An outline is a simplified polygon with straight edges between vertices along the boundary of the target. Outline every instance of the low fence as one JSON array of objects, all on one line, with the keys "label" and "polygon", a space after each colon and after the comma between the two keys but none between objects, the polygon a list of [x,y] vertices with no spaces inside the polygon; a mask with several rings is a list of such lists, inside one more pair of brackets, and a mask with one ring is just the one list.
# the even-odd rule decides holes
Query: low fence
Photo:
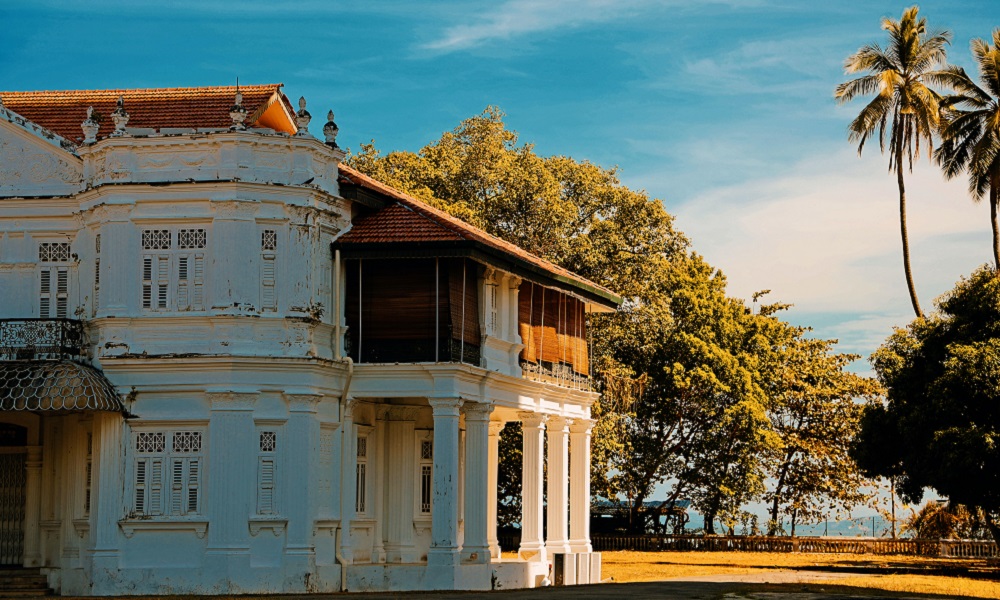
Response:
[{"label": "low fence", "polygon": [[[739,536],[667,535],[605,535],[592,536],[592,544],[595,551],[633,550],[638,551],[710,551],[777,552],[847,553],[883,555],[913,555],[937,557],[956,557],[985,558],[1000,557],[1000,550],[994,542],[973,540],[943,540],[837,537]],[[520,540],[515,536],[500,536],[499,543],[504,550],[516,550]]]}]

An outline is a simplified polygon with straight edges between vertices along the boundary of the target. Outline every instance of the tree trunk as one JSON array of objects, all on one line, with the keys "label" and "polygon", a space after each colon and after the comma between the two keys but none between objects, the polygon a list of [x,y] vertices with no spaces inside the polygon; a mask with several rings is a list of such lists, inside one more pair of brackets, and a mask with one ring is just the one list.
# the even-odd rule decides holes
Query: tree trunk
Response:
[{"label": "tree trunk", "polygon": [[903,257],[905,277],[913,309],[917,317],[923,317],[919,304],[913,280],[910,259],[908,236],[906,221],[906,202],[903,169],[903,151],[902,137],[897,141],[896,164],[897,179],[899,194],[900,227],[903,251]]},{"label": "tree trunk", "polygon": [[1000,202],[1000,178],[995,177],[991,180],[990,191],[991,223],[993,239],[993,250],[995,270],[1000,273],[1000,223],[998,223],[998,202]]}]

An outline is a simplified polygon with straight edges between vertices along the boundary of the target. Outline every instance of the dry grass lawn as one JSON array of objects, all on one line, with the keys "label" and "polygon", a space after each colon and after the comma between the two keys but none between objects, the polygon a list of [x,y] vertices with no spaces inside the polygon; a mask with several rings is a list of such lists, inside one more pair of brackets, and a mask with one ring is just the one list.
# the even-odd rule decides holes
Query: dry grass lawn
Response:
[{"label": "dry grass lawn", "polygon": [[856,554],[766,553],[730,552],[603,552],[603,577],[619,582],[664,580],[671,578],[734,574],[765,574],[776,570],[813,571],[842,574],[842,578],[830,581],[831,585],[921,594],[934,594],[980,598],[1000,598],[1000,571],[988,568],[984,560],[964,559],[945,559],[903,556],[879,556]]}]

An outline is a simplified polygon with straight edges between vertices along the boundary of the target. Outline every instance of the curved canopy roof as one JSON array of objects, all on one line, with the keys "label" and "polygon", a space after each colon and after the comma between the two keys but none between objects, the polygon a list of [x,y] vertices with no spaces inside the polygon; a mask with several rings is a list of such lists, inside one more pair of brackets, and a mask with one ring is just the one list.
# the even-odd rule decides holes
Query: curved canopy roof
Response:
[{"label": "curved canopy roof", "polygon": [[21,360],[17,361],[0,361],[0,411],[61,412],[102,411],[127,413],[120,397],[115,388],[100,370],[68,360]]}]

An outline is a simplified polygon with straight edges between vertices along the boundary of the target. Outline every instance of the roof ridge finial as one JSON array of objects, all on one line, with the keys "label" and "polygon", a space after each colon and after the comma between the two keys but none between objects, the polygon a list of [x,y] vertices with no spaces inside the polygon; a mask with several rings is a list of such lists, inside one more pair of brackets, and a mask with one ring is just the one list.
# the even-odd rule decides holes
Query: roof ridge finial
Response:
[{"label": "roof ridge finial", "polygon": [[336,138],[339,132],[339,128],[334,121],[334,114],[333,110],[330,110],[327,115],[328,121],[323,128],[325,139],[325,143],[332,148],[336,149],[338,147],[336,143]]},{"label": "roof ridge finial", "polygon": [[112,137],[119,137],[126,136],[125,128],[128,122],[130,117],[124,108],[124,99],[122,94],[118,97],[116,109],[111,114],[112,121],[114,122],[115,129],[111,136]]},{"label": "roof ridge finial", "polygon": [[94,119],[94,110],[92,105],[87,108],[87,118],[80,124],[84,134],[83,144],[92,144],[96,142],[96,140],[100,125],[98,121]]},{"label": "roof ridge finial", "polygon": [[297,129],[296,136],[306,137],[310,135],[308,131],[308,126],[312,118],[310,113],[306,109],[306,99],[302,95],[298,101],[299,109],[295,114],[295,121]]},{"label": "roof ridge finial", "polygon": [[245,131],[247,128],[244,122],[247,116],[247,111],[243,106],[242,99],[242,95],[239,89],[239,82],[237,76],[237,81],[234,105],[230,109],[229,114],[234,124],[229,129],[233,131]]}]

